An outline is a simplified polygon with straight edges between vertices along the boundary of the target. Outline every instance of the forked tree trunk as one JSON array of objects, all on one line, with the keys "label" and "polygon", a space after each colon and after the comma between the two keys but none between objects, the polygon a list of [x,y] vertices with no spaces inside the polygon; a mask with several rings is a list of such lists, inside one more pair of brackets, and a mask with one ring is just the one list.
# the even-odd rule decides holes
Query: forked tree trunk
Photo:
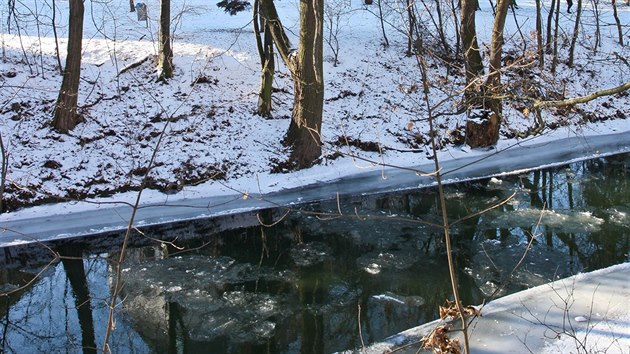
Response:
[{"label": "forked tree trunk", "polygon": [[323,78],[323,0],[300,0],[300,41],[297,52],[290,50],[291,46],[279,18],[272,0],[261,0],[260,5],[267,22],[278,52],[291,73],[294,84],[294,98],[292,118],[284,143],[291,148],[290,162],[298,169],[311,166],[321,155],[321,129],[324,91]]},{"label": "forked tree trunk", "polygon": [[160,24],[158,44],[158,81],[165,81],[173,77],[173,54],[171,42],[170,25],[170,0],[160,0],[160,18],[159,20]]},{"label": "forked tree trunk", "polygon": [[500,97],[501,89],[501,69],[502,49],[504,42],[504,38],[503,34],[509,5],[512,0],[499,0],[496,10],[492,33],[489,63],[489,75],[483,87],[483,107],[482,116],[472,118],[467,121],[466,132],[466,143],[472,147],[482,147],[494,145],[498,141],[499,135],[499,130],[502,119],[502,102]]},{"label": "forked tree trunk", "polygon": [[62,133],[67,133],[84,119],[77,113],[78,94],[81,69],[81,59],[83,28],[84,9],[83,0],[70,0],[69,7],[69,28],[66,64],[63,73],[63,78],[56,105],[52,124],[55,129]]}]

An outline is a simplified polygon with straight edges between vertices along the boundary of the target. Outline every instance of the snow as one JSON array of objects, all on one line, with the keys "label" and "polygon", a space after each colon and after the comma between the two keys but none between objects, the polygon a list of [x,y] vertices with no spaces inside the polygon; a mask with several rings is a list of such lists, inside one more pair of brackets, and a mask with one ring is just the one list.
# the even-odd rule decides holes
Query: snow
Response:
[{"label": "snow", "polygon": [[[405,21],[405,10],[385,0],[386,31],[391,47],[384,48],[375,6],[330,0],[339,9],[347,9],[340,19],[340,64],[333,67],[330,48],[326,44],[324,120],[322,130],[325,151],[321,163],[301,171],[271,173],[273,166],[287,158],[287,152],[280,142],[289,125],[292,100],[291,77],[278,58],[275,83],[273,120],[254,115],[260,76],[250,13],[228,16],[211,2],[172,0],[175,76],[168,84],[155,83],[154,56],[156,52],[158,0],[147,0],[149,21],[139,23],[124,1],[87,2],[79,104],[85,120],[66,136],[50,129],[51,114],[61,80],[56,61],[50,2],[29,0],[16,4],[20,21],[19,37],[14,22],[7,23],[7,2],[0,4],[2,59],[0,63],[0,133],[9,157],[5,202],[11,211],[0,215],[2,245],[68,237],[125,228],[142,176],[154,149],[158,148],[156,166],[150,170],[151,186],[142,192],[137,224],[145,225],[236,213],[330,198],[346,193],[372,193],[434,185],[431,155],[426,105],[423,100],[417,59],[405,56],[406,40],[396,27]],[[465,114],[455,114],[464,84],[461,71],[450,72],[438,57],[429,57],[430,103],[434,108],[437,143],[445,179],[449,183],[483,177],[499,177],[533,168],[556,165],[630,150],[630,94],[620,94],[601,98],[575,108],[543,110],[542,115],[548,126],[538,136],[515,138],[512,130],[524,131],[534,125],[532,114],[524,114],[518,99],[504,107],[506,119],[501,129],[502,137],[493,149],[471,149],[459,143],[457,136],[465,124]],[[595,50],[594,2],[585,2],[574,68],[565,65],[575,14],[560,13],[560,61],[556,75],[549,74],[549,55],[545,72],[526,65],[535,52],[535,1],[518,0],[518,9],[507,18],[505,56],[518,60],[514,67],[506,70],[503,80],[519,96],[525,95],[533,82],[550,99],[579,96],[630,81],[630,46],[619,46],[609,0],[596,2],[602,22],[600,47]],[[480,45],[486,61],[492,25],[490,3],[481,1],[476,20]],[[297,0],[276,1],[280,16],[295,46],[298,32]],[[62,64],[67,32],[67,2],[58,2],[55,12]],[[419,6],[419,23],[426,27],[425,49],[440,52],[427,7]],[[628,311],[610,317],[602,324],[623,332],[619,343],[628,337]],[[617,3],[626,43],[630,41],[630,6]],[[445,30],[450,40],[454,39],[452,16],[445,12]],[[345,142],[369,143],[379,149],[363,149]],[[146,58],[139,67],[123,70]],[[562,339],[545,343],[561,345]]]}]

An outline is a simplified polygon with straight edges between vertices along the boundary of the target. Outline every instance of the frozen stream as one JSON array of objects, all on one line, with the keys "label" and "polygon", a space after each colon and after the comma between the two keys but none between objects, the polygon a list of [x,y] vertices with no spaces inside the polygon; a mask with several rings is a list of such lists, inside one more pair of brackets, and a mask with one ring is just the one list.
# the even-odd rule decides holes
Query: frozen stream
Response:
[{"label": "frozen stream", "polygon": [[[217,233],[218,222],[202,219],[144,228],[143,235],[135,235],[124,266],[124,287],[112,342],[113,353],[327,353],[375,342],[402,330],[437,318],[437,308],[449,295],[450,287],[441,232],[435,225],[440,222],[434,190],[428,188],[406,192],[342,196],[339,200],[302,205],[286,214],[281,208],[260,213],[261,222],[275,225],[267,227],[258,225]],[[447,187],[448,205],[464,302],[475,304],[560,278],[629,261],[630,248],[630,153],[599,158],[501,178],[481,179]],[[102,346],[113,267],[120,245],[120,233],[112,232],[95,237],[59,240],[45,245],[32,243],[4,249],[0,292],[12,294],[1,297],[2,351],[9,353],[54,352],[94,352],[90,348]],[[501,206],[481,215],[477,213],[499,202]],[[64,257],[56,260],[53,250]],[[521,267],[515,267],[524,255]]]}]

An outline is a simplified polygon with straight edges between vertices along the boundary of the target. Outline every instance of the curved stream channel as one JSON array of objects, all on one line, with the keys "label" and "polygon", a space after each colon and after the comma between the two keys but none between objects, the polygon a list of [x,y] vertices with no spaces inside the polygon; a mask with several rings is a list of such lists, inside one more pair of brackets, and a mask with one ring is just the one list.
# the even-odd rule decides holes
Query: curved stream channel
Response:
[{"label": "curved stream channel", "polygon": [[[438,306],[451,296],[444,246],[436,193],[432,188],[401,193],[346,197],[336,201],[302,206],[294,210],[268,210],[259,215],[263,224],[214,234],[212,221],[202,220],[144,229],[134,236],[124,264],[124,286],[111,344],[112,353],[327,353],[368,344],[438,317]],[[507,177],[446,187],[448,210],[462,296],[466,304],[475,304],[567,276],[628,261],[630,248],[630,153]],[[116,260],[122,239],[118,232],[95,237],[0,249],[1,269],[0,292],[8,295],[0,297],[2,353],[64,352],[70,353],[93,352],[102,347]]]}]

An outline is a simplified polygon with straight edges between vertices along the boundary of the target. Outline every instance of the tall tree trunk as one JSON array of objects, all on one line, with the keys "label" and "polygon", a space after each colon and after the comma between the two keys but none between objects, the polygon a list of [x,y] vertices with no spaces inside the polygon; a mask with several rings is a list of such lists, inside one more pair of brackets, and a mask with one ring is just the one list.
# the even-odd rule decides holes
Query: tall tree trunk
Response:
[{"label": "tall tree trunk", "polygon": [[491,40],[490,56],[489,61],[489,74],[483,87],[483,107],[484,116],[473,119],[468,121],[466,127],[466,136],[467,144],[473,147],[481,147],[494,145],[498,141],[499,135],[499,130],[502,118],[502,102],[500,97],[501,89],[501,68],[502,50],[504,42],[504,38],[503,34],[508,10],[511,0],[499,0],[496,9]]},{"label": "tall tree trunk", "polygon": [[568,66],[573,68],[574,60],[574,53],[577,40],[579,33],[580,21],[582,10],[582,0],[578,0],[575,21],[574,30],[569,51]]},{"label": "tall tree trunk", "polygon": [[[254,1],[254,15],[253,22],[259,56],[261,64],[261,85],[259,95],[257,110],[257,114],[267,118],[272,117],[272,98],[273,82],[275,71],[275,64],[273,46],[273,39],[270,28],[267,21],[265,21],[264,17],[260,12],[259,0]],[[261,24],[264,29],[264,39],[261,39],[260,30]]]},{"label": "tall tree trunk", "polygon": [[324,0],[300,0],[300,42],[298,48],[296,60],[296,71],[293,76],[294,84],[294,102],[290,126],[286,136],[285,143],[292,148],[291,161],[299,168],[309,167],[321,156],[321,128],[323,109],[324,86],[323,81],[323,8]]},{"label": "tall tree trunk", "polygon": [[623,47],[624,45],[622,28],[617,9],[616,2],[615,0],[611,0],[611,2],[613,9],[613,15],[616,23],[618,34],[618,39],[619,45]]},{"label": "tall tree trunk", "polygon": [[546,32],[546,50],[545,50],[547,54],[551,54],[552,52],[552,31],[553,17],[557,1],[559,2],[560,0],[551,0],[551,4],[549,10],[548,17],[547,15]]},{"label": "tall tree trunk", "polygon": [[272,0],[261,0],[260,6],[267,22],[278,52],[291,73],[294,85],[294,99],[291,122],[284,143],[291,148],[290,162],[298,169],[311,166],[321,155],[321,125],[322,121],[324,89],[323,80],[323,0],[300,0],[300,42],[297,51],[293,51],[280,20]]},{"label": "tall tree trunk", "polygon": [[553,75],[555,75],[558,62],[558,42],[559,24],[560,2],[559,0],[556,0],[555,17],[554,23],[553,46],[553,50],[552,61],[550,70]]},{"label": "tall tree trunk", "polygon": [[57,101],[52,126],[58,131],[62,133],[67,133],[84,119],[77,113],[78,93],[81,70],[81,57],[83,30],[84,8],[83,0],[70,0],[69,7],[69,28],[67,52],[66,63],[63,73],[63,78]]},{"label": "tall tree trunk", "polygon": [[160,0],[160,16],[159,21],[160,23],[158,45],[158,81],[165,81],[173,77],[173,54],[171,42],[170,23],[170,0]]},{"label": "tall tree trunk", "polygon": [[536,4],[536,31],[537,45],[539,60],[539,68],[544,70],[544,60],[545,52],[543,46],[542,27],[541,4],[541,0],[535,0]]},{"label": "tall tree trunk", "polygon": [[477,91],[475,87],[474,83],[484,71],[480,52],[477,40],[476,29],[475,14],[477,6],[477,0],[461,0],[461,29],[462,49],[465,63],[466,77],[466,96],[474,95]]},{"label": "tall tree trunk", "polygon": [[413,53],[414,30],[416,26],[416,21],[414,5],[414,0],[406,0],[407,2],[408,27],[408,32],[407,36],[408,42],[406,55],[410,57]]}]

